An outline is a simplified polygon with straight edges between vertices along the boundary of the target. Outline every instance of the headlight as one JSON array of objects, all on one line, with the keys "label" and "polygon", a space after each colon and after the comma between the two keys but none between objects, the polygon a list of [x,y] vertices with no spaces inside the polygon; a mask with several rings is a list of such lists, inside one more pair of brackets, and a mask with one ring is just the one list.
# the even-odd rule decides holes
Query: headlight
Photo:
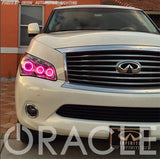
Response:
[{"label": "headlight", "polygon": [[28,54],[27,54],[22,58],[20,66],[20,75],[31,76],[45,79],[54,80],[54,81],[57,80],[56,73],[56,71],[53,65],[48,62],[41,59],[32,55]]}]

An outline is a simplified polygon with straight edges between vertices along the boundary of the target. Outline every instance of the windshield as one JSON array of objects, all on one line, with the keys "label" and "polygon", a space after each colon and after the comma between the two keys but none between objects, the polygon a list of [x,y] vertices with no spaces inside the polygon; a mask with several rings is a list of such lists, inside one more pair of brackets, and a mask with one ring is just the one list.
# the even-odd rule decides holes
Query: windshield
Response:
[{"label": "windshield", "polygon": [[101,8],[74,8],[70,9],[59,9],[55,10],[50,19],[46,32],[53,32],[66,31],[87,30],[100,30],[131,31],[145,32],[154,33],[158,33],[158,31],[154,25],[152,23],[142,11],[133,10],[125,9],[102,8]]}]

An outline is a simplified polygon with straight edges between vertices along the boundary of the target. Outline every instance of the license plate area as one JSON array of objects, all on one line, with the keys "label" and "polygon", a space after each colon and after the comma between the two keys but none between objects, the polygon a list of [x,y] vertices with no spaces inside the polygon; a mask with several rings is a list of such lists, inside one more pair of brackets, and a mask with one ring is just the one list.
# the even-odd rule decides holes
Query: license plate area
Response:
[{"label": "license plate area", "polygon": [[[150,128],[134,127],[124,127],[114,126],[110,126],[111,131],[110,132],[110,146],[114,148],[120,148],[120,146],[123,146],[125,150],[139,150],[141,145],[140,140],[141,140],[145,138],[149,138],[150,136]],[[151,142],[149,140],[146,142],[144,142],[144,149],[146,150],[150,150],[151,146]]]}]

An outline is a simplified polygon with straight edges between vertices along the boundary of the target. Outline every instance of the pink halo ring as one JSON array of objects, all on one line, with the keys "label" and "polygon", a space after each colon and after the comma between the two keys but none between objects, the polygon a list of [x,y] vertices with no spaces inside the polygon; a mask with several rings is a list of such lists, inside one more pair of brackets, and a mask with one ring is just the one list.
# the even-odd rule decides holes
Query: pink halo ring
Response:
[{"label": "pink halo ring", "polygon": [[40,75],[44,73],[44,67],[41,65],[39,65],[36,69],[37,74],[41,74]]},{"label": "pink halo ring", "polygon": [[53,68],[47,68],[45,72],[46,76],[51,77],[54,75],[54,71]]},{"label": "pink halo ring", "polygon": [[[24,71],[28,72],[32,72],[34,67],[34,64],[30,61],[25,61],[25,64],[24,62],[23,67]],[[27,67],[27,65],[28,65],[28,66]]]}]

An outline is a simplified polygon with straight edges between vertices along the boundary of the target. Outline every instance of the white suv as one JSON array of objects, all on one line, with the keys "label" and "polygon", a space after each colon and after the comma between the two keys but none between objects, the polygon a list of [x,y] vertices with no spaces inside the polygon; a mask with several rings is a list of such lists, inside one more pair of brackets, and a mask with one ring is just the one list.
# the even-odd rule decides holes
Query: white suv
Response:
[{"label": "white suv", "polygon": [[[138,127],[156,128],[156,132],[151,130],[150,136],[156,137],[160,140],[160,34],[158,29],[149,17],[141,10],[136,8],[115,6],[99,5],[84,5],[80,6],[59,7],[53,10],[42,33],[33,38],[24,56],[21,61],[17,74],[16,83],[16,106],[17,116],[20,124],[36,132],[40,126],[49,126],[54,127],[59,135],[68,135],[74,125],[78,131],[80,136],[87,137],[91,130],[98,126],[105,126],[109,127],[113,126]],[[37,34],[39,29],[37,24],[33,23],[28,26],[28,34]],[[109,137],[109,133],[98,132],[95,137],[100,138]],[[22,136],[22,141],[26,138]]]}]

